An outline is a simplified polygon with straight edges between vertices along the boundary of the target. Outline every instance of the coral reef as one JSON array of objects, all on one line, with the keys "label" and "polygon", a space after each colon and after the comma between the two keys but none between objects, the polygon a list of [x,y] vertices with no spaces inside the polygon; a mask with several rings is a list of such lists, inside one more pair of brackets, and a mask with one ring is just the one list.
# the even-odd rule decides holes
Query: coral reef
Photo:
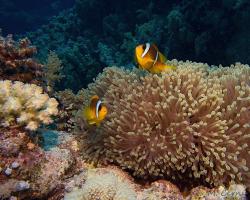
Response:
[{"label": "coral reef", "polygon": [[194,200],[192,199],[199,200],[207,199],[210,200],[219,200],[223,199],[234,200],[247,200],[246,191],[244,186],[242,185],[231,185],[227,188],[226,188],[222,186],[216,188],[210,189],[203,187],[199,187],[192,189],[186,200]]},{"label": "coral reef", "polygon": [[71,90],[67,89],[66,90],[57,92],[55,94],[56,99],[59,101],[59,111],[58,116],[56,120],[57,130],[70,132],[75,128],[76,124],[75,117],[78,111],[82,108],[84,101],[87,98],[84,98],[84,94],[83,90],[81,90],[76,94],[74,94]]},{"label": "coral reef", "polygon": [[249,171],[250,165],[250,152],[249,119],[250,91],[249,84],[250,66],[237,63],[229,67],[210,67],[204,63],[185,62],[173,60],[170,64],[177,66],[177,70],[169,73],[162,73],[161,75],[141,74],[138,70],[130,71],[114,67],[105,69],[104,73],[97,78],[96,82],[90,85],[86,95],[94,93],[100,96],[109,109],[109,115],[99,128],[87,128],[84,119],[79,118],[79,137],[82,141],[82,150],[86,159],[92,162],[101,164],[113,163],[127,170],[136,177],[146,179],[165,178],[181,186],[193,187],[202,184],[212,186],[217,186],[233,182],[243,184],[250,188],[250,175]]},{"label": "coral reef", "polygon": [[57,187],[61,184],[65,174],[66,174],[67,170],[71,169],[73,164],[74,164],[74,159],[72,155],[69,150],[65,149],[54,148],[54,149],[45,153],[45,157],[43,163],[40,163],[40,170],[36,172],[36,174],[31,179],[32,184],[31,187],[33,193],[36,193],[40,195],[36,195],[40,197],[44,195],[47,195],[49,191],[51,191]]},{"label": "coral reef", "polygon": [[167,199],[176,200],[184,200],[184,198],[180,191],[176,186],[169,182],[164,180],[159,180],[154,182],[148,187],[143,189],[139,194],[139,199],[144,200],[153,200],[157,199],[162,200],[169,200]]},{"label": "coral reef", "polygon": [[[11,197],[15,197],[19,199],[46,199],[50,195],[55,195],[53,192],[57,191],[61,186],[68,172],[73,172],[75,166],[82,168],[78,165],[74,166],[75,162],[75,155],[72,154],[76,152],[72,144],[73,139],[69,134],[59,135],[61,144],[58,144],[58,147],[52,148],[48,151],[42,150],[30,135],[17,129],[7,130],[1,129],[0,140],[1,138],[0,149],[0,199],[7,199]],[[28,144],[33,143],[33,148],[29,148]]]},{"label": "coral reef", "polygon": [[169,182],[164,180],[159,180],[147,185],[137,184],[125,173],[117,168],[112,167],[108,166],[109,167],[103,168],[87,169],[75,176],[66,180],[64,184],[65,185],[64,198],[66,200],[74,199],[75,200],[90,200],[94,199],[105,200],[168,200],[201,200],[205,199],[212,200],[220,200],[224,199],[233,200],[246,200],[246,191],[244,185],[236,185],[232,184],[227,187],[221,186],[211,189],[204,187],[196,187],[186,194],[181,193],[179,189],[176,186]]},{"label": "coral reef", "polygon": [[31,84],[25,84],[21,82],[17,81],[13,83],[8,80],[4,81],[0,81],[0,104],[1,110],[0,115],[1,119],[0,120],[1,126],[6,127],[15,126],[13,125],[23,126],[27,129],[32,130],[36,130],[40,124],[50,124],[52,121],[52,116],[58,113],[57,107],[58,103],[54,98],[50,98],[46,93],[43,93],[43,89],[37,85]]},{"label": "coral reef", "polygon": [[12,39],[12,35],[9,35],[5,38],[0,35],[0,79],[6,79],[14,81],[21,81],[27,83],[41,84],[42,70],[42,65],[36,61],[32,58],[35,53],[36,55],[36,48],[30,45],[30,41],[26,38],[22,39],[17,43]]},{"label": "coral reef", "polygon": [[[11,128],[5,129],[1,128],[0,131],[0,166],[0,199],[4,199],[9,197],[13,194],[18,193],[25,193],[30,191],[31,185],[30,178],[32,175],[37,173],[36,169],[39,168],[39,164],[44,160],[44,153],[34,142],[28,133],[16,128]],[[31,148],[29,147],[33,144]]]}]

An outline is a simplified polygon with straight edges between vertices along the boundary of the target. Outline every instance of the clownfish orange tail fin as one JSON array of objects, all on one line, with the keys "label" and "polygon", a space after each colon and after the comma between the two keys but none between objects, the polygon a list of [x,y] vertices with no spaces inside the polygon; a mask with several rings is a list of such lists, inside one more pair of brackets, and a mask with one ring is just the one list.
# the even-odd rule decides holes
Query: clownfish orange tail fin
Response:
[{"label": "clownfish orange tail fin", "polygon": [[173,65],[165,64],[165,68],[168,70],[176,70],[177,67]]},{"label": "clownfish orange tail fin", "polygon": [[159,52],[159,56],[160,62],[161,62],[165,63],[167,60],[167,59],[163,54]]}]

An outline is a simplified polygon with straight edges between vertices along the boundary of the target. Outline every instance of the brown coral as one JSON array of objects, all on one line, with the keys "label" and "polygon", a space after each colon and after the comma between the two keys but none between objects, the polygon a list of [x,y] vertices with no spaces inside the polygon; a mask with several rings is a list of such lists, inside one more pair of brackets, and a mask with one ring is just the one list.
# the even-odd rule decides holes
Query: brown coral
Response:
[{"label": "brown coral", "polygon": [[184,200],[183,196],[180,191],[175,185],[170,182],[163,180],[159,180],[152,183],[151,183],[150,187],[146,188],[143,189],[139,195],[139,199],[142,200],[157,200],[155,199],[162,200]]},{"label": "brown coral", "polygon": [[60,81],[63,77],[63,76],[60,72],[62,68],[62,62],[54,51],[50,51],[48,55],[47,61],[44,68],[44,76],[46,83],[47,86],[49,91],[52,92],[55,86],[56,82]]},{"label": "brown coral", "polygon": [[107,68],[104,72],[90,88],[89,93],[94,93],[102,97],[109,109],[109,115],[100,128],[87,130],[83,122],[79,129],[84,129],[84,152],[89,160],[97,162],[109,162],[114,163],[132,172],[133,176],[145,178],[155,178],[164,177],[179,184],[192,183],[188,186],[199,184],[214,186],[231,182],[243,183],[250,187],[250,176],[249,172],[250,162],[250,137],[249,133],[250,129],[249,123],[250,117],[250,86],[250,69],[248,65],[237,64],[228,68],[211,68],[207,65],[199,63],[171,61],[178,67],[176,71],[159,75],[146,74],[141,76],[136,72],[131,72],[116,68]]},{"label": "brown coral", "polygon": [[219,200],[223,199],[232,200],[246,200],[246,193],[244,185],[238,185],[232,184],[227,187],[221,186],[211,189],[204,187],[200,186],[192,189],[189,193],[184,194],[180,192],[179,188],[175,185],[168,181],[163,180],[159,180],[152,183],[144,185],[140,184],[136,184],[130,176],[126,173],[120,169],[109,166],[104,168],[86,169],[81,173],[70,178],[64,183],[65,189],[64,200],[72,200],[70,199],[78,200],[107,200],[155,200]]},{"label": "brown coral", "polygon": [[83,91],[80,90],[77,94],[74,94],[71,90],[67,89],[66,90],[57,92],[55,94],[56,99],[59,101],[59,111],[58,116],[56,120],[57,130],[66,131],[70,132],[74,129],[75,125],[75,116],[77,113],[77,111],[83,107],[82,105],[84,101],[84,95]]},{"label": "brown coral", "polygon": [[35,47],[30,46],[30,42],[27,38],[21,39],[18,43],[13,40],[12,35],[9,35],[5,38],[0,36],[0,78],[5,80],[5,79],[25,82],[26,83],[32,83],[37,84],[41,83],[42,71],[42,65],[36,61],[32,58],[37,51]]},{"label": "brown coral", "polygon": [[216,188],[213,188],[211,189],[200,186],[201,187],[197,187],[191,190],[189,195],[186,198],[186,200],[219,200],[223,199],[228,200],[247,200],[246,191],[244,186],[242,185],[231,184],[228,188],[223,187],[225,186],[220,186]]},{"label": "brown coral", "polygon": [[31,138],[30,134],[23,132],[19,129],[11,129],[0,129],[0,199],[4,198],[9,199],[11,195],[17,196],[20,199],[46,199],[47,195],[56,195],[57,190],[60,190],[61,183],[65,175],[68,171],[72,172],[72,167],[74,163],[74,159],[73,156],[69,150],[62,148],[54,148],[50,151],[44,152],[36,143],[34,149],[28,150],[27,143],[35,138]]}]

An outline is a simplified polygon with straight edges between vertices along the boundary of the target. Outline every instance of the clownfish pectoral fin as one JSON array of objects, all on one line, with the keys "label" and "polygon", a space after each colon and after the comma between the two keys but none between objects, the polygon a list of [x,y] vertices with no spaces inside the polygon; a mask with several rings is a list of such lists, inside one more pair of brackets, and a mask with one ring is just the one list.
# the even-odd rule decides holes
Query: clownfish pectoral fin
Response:
[{"label": "clownfish pectoral fin", "polygon": [[97,124],[96,123],[94,120],[90,120],[89,122],[88,120],[88,124],[93,125]]},{"label": "clownfish pectoral fin", "polygon": [[169,72],[176,69],[176,67],[174,66],[169,65],[164,63],[158,62],[157,62],[151,70],[152,73],[158,73],[165,72]]},{"label": "clownfish pectoral fin", "polygon": [[95,124],[98,128],[100,126],[100,122],[96,122]]}]

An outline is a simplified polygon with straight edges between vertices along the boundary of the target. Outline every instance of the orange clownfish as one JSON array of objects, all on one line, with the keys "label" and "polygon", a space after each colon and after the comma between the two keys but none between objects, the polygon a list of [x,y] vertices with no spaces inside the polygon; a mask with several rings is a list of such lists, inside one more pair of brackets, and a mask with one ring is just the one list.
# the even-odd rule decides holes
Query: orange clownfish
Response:
[{"label": "orange clownfish", "polygon": [[105,119],[106,116],[108,111],[107,107],[103,105],[101,101],[97,95],[93,95],[91,99],[90,104],[86,107],[85,108],[83,112],[83,115],[87,122],[91,125],[95,125],[99,126],[101,122]]},{"label": "orange clownfish", "polygon": [[176,69],[176,67],[174,66],[169,65],[165,63],[167,60],[165,56],[160,52],[155,44],[145,43],[147,44],[139,45],[135,48],[135,59],[138,64],[139,64],[139,68],[144,69],[152,73],[159,73],[163,71],[168,71]]}]

